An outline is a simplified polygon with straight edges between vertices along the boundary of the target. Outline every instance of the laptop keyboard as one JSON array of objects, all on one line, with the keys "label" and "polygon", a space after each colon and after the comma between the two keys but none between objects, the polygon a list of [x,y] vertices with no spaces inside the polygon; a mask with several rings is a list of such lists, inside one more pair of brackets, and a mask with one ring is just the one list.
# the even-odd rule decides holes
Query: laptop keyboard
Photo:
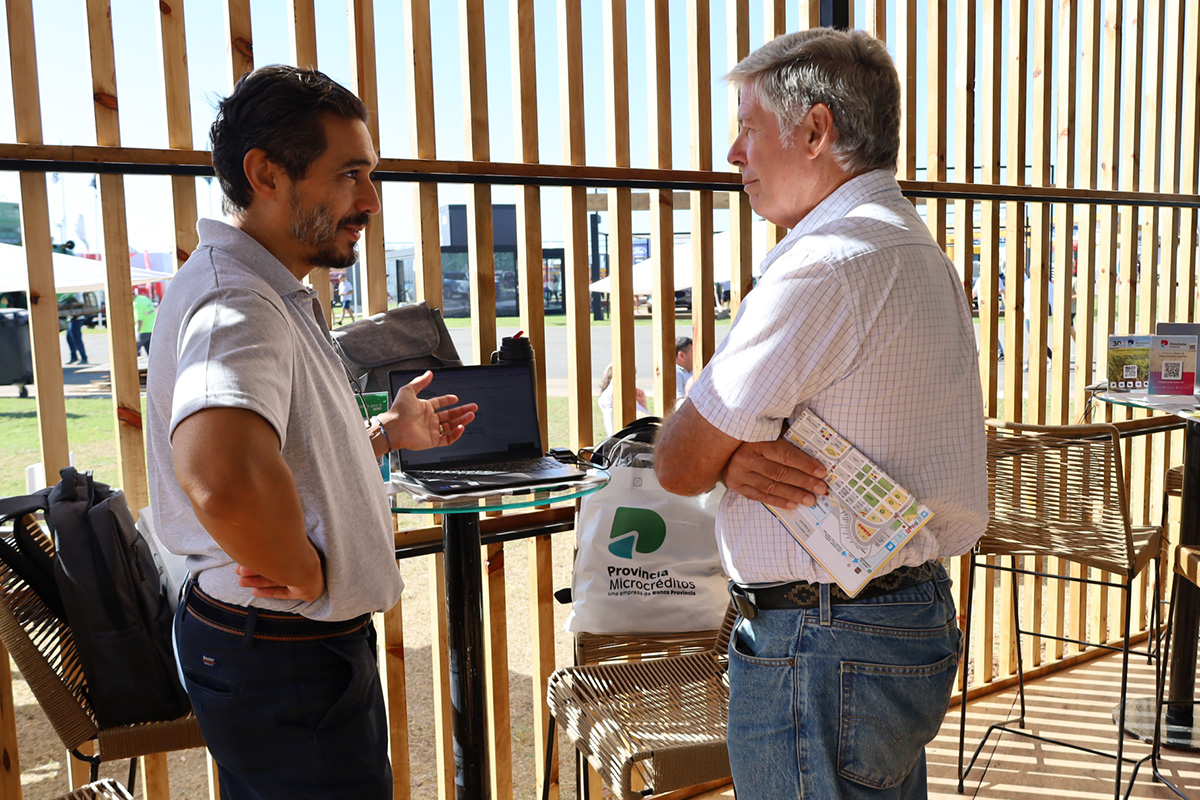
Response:
[{"label": "laptop keyboard", "polygon": [[482,467],[474,468],[461,468],[413,471],[408,473],[419,478],[435,478],[485,476],[540,471],[558,468],[564,465],[555,459],[548,457],[524,459],[504,462],[494,462]]}]

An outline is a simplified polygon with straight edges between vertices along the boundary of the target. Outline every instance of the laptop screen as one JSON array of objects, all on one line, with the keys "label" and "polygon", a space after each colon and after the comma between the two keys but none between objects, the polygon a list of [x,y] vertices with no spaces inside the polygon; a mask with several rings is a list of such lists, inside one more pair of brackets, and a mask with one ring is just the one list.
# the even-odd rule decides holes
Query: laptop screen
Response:
[{"label": "laptop screen", "polygon": [[[457,395],[460,403],[477,403],[479,407],[473,422],[467,426],[462,437],[452,445],[424,450],[399,450],[402,469],[410,470],[469,467],[500,461],[540,457],[544,455],[540,434],[531,363],[434,368],[434,381],[418,396],[427,399],[447,394]],[[397,392],[425,370],[394,370],[389,373],[389,398],[394,399]]]}]

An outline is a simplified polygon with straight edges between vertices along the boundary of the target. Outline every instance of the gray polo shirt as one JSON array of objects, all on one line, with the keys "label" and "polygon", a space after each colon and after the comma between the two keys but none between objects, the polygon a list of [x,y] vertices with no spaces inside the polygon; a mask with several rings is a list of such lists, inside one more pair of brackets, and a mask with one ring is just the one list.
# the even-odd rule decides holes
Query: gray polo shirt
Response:
[{"label": "gray polo shirt", "polygon": [[[341,620],[393,607],[403,586],[396,563],[389,506],[377,465],[345,372],[332,343],[313,290],[305,286],[252,237],[222,222],[206,219],[199,222],[200,245],[171,282],[159,308],[147,384],[147,434],[151,504],[156,531],[170,551],[187,556],[189,569],[207,594],[229,603],[297,613],[314,619]],[[221,550],[199,522],[175,477],[170,439],[176,426],[191,414],[212,407],[246,408],[262,416],[276,431],[300,496],[307,535],[325,557],[327,591],[313,603],[257,598],[237,583],[234,562]]]}]

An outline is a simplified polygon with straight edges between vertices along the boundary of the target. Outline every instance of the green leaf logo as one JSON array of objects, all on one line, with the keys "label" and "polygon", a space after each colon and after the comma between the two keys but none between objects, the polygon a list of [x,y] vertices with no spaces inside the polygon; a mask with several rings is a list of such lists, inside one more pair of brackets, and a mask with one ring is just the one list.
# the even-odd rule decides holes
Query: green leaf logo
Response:
[{"label": "green leaf logo", "polygon": [[647,509],[620,507],[615,512],[610,537],[609,551],[620,558],[632,559],[634,551],[644,554],[653,553],[661,547],[666,537],[666,523],[658,513]]}]

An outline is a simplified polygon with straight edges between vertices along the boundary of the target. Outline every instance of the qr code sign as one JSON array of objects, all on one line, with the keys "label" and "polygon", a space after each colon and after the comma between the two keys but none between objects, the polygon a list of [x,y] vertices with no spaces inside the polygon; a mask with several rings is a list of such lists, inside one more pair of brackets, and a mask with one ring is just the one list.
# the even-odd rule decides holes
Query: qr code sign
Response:
[{"label": "qr code sign", "polygon": [[1122,377],[1126,379],[1136,379],[1138,376],[1138,366],[1135,364],[1125,364],[1123,367],[1123,373]]},{"label": "qr code sign", "polygon": [[1161,374],[1163,380],[1178,381],[1183,379],[1183,361],[1163,361]]}]

